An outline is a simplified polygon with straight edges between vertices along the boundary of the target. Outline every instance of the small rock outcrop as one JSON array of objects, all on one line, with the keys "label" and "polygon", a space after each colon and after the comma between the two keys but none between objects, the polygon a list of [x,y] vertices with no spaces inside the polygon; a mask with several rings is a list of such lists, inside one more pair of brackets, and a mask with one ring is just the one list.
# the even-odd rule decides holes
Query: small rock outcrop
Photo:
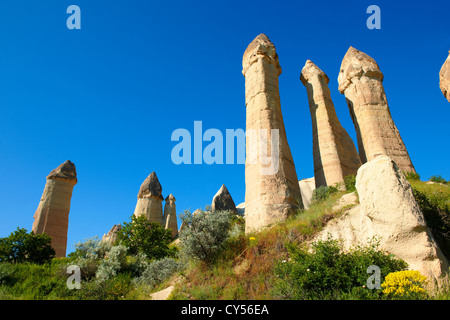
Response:
[{"label": "small rock outcrop", "polygon": [[407,262],[410,269],[418,270],[430,279],[435,279],[448,272],[449,268],[448,262],[435,241],[425,221],[419,206],[415,200],[411,186],[402,173],[400,168],[388,156],[382,155],[363,165],[358,171],[356,178],[356,187],[359,197],[360,204],[353,207],[341,217],[330,221],[321,232],[317,238],[325,239],[329,234],[334,238],[342,240],[346,248],[359,244],[365,245],[368,240],[375,237],[380,238],[380,248]]},{"label": "small rock outcrop", "polygon": [[172,193],[171,195],[167,196],[165,200],[164,213],[163,221],[165,222],[165,229],[170,229],[172,232],[172,237],[175,238],[178,236],[178,227],[175,202],[176,200]]},{"label": "small rock outcrop", "polygon": [[387,155],[405,172],[416,172],[410,158],[404,143],[396,126],[392,118],[382,82],[384,77],[378,65],[373,58],[362,52],[352,47],[350,47],[344,57],[342,62],[338,79],[340,93],[345,95],[349,109],[355,128],[357,137],[360,159],[362,163],[369,161],[380,155]]},{"label": "small rock outcrop", "polygon": [[308,60],[302,70],[300,79],[307,91],[312,122],[313,136],[313,149],[314,173],[316,188],[323,186],[330,186],[344,183],[344,178],[348,175],[355,175],[361,163],[357,150],[351,138],[345,129],[341,125],[337,116],[328,86],[329,80],[328,76],[318,67],[312,61]]},{"label": "small rock outcrop", "polygon": [[307,178],[299,181],[299,186],[301,194],[303,204],[305,209],[309,208],[311,204],[313,193],[316,187],[316,184],[315,177],[311,177],[313,178]]},{"label": "small rock outcrop", "polygon": [[102,240],[103,241],[108,243],[113,244],[116,242],[117,238],[117,234],[122,228],[121,224],[119,224],[113,226],[108,233],[103,235]]},{"label": "small rock outcrop", "polygon": [[75,166],[69,159],[55,169],[53,169],[47,177],[47,181],[39,204],[34,216],[34,222],[31,230],[36,234],[46,234],[52,238],[51,244],[55,251],[55,257],[66,257],[67,237],[71,199],[74,186],[77,184],[77,175]]},{"label": "small rock outcrop", "polygon": [[440,70],[439,76],[440,78],[440,88],[442,92],[446,99],[450,102],[450,52],[449,50],[449,54],[446,60]]},{"label": "small rock outcrop", "polygon": [[[268,141],[264,147],[260,140],[259,149],[255,148],[256,144],[247,139],[246,148],[245,181],[245,197],[246,233],[259,230],[276,222],[284,220],[299,207],[303,207],[301,199],[296,170],[286,135],[280,102],[278,76],[282,73],[275,47],[266,35],[260,34],[250,43],[244,53],[242,64],[243,68],[242,72],[245,78],[246,124],[246,133],[253,132],[261,139],[262,137]],[[272,161],[269,165],[261,160],[261,153],[272,156]],[[274,141],[274,136],[278,138],[278,147],[269,141]],[[259,151],[259,162],[256,158],[255,149]]]},{"label": "small rock outcrop", "polygon": [[134,215],[137,216],[145,215],[150,222],[158,223],[163,226],[165,226],[165,222],[163,222],[163,215],[162,202],[164,199],[162,195],[162,188],[160,183],[157,177],[155,172],[152,172],[144,181],[141,186],[138,195],[138,200],[135,208]]},{"label": "small rock outcrop", "polygon": [[230,211],[234,214],[237,214],[237,211],[236,206],[233,199],[232,199],[231,195],[225,185],[223,184],[213,198],[211,209],[213,211]]}]

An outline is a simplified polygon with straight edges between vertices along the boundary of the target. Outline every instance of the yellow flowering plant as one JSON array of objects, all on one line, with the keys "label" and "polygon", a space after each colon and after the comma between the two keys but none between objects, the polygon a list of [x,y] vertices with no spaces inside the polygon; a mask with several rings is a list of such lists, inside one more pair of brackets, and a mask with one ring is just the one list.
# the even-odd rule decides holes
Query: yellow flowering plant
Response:
[{"label": "yellow flowering plant", "polygon": [[414,270],[404,270],[406,271],[401,271],[390,273],[385,277],[385,281],[381,285],[384,294],[386,294],[389,298],[398,299],[425,299],[427,295],[425,288],[427,282],[427,278],[418,271]]}]

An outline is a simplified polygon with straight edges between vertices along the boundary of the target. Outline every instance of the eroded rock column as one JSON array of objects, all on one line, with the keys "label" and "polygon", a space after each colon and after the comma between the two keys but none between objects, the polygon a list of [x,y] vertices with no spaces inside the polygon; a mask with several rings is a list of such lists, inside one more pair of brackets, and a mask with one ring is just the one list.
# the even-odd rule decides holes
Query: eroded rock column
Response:
[{"label": "eroded rock column", "polygon": [[313,136],[313,148],[314,170],[315,184],[316,188],[323,186],[330,186],[339,183],[344,183],[344,177],[351,174],[356,175],[358,168],[362,165],[356,148],[351,138],[347,132],[342,126],[338,120],[328,85],[329,79],[326,74],[311,61],[307,60],[300,77],[301,82],[305,85],[307,91],[312,122]]},{"label": "eroded rock column", "polygon": [[232,199],[231,195],[225,185],[223,184],[219,190],[215,195],[212,202],[211,209],[213,211],[229,211],[233,213],[233,214],[237,214],[237,211],[236,206],[233,199]]},{"label": "eroded rock column", "polygon": [[439,74],[440,78],[440,88],[446,99],[450,102],[450,52],[449,50],[449,55],[443,65],[441,69]]},{"label": "eroded rock column", "polygon": [[[278,82],[278,76],[282,73],[275,47],[264,34],[260,34],[248,46],[243,57],[243,74],[245,78],[246,118],[246,125],[247,133],[245,174],[246,192],[245,196],[246,210],[246,233],[259,230],[274,223],[285,219],[297,208],[302,206],[301,198],[296,171],[286,135],[281,109]],[[271,155],[270,163],[265,163],[263,155]],[[248,139],[250,133],[255,134],[252,139]],[[267,139],[267,143],[262,143],[263,139]]]},{"label": "eroded rock column", "polygon": [[362,163],[369,161],[380,155],[387,155],[397,164],[402,171],[416,173],[404,143],[396,126],[391,116],[383,85],[383,75],[374,59],[362,52],[350,46],[342,62],[340,72],[338,79],[340,92],[345,95],[353,122],[356,130],[360,158]]},{"label": "eroded rock column", "polygon": [[155,172],[152,172],[144,181],[141,186],[138,195],[138,200],[135,208],[134,215],[137,216],[145,215],[150,222],[154,222],[158,223],[163,226],[165,226],[165,221],[163,222],[162,200],[164,200],[162,193],[162,188],[157,177]]},{"label": "eroded rock column", "polygon": [[165,201],[164,212],[164,216],[163,220],[165,224],[165,229],[170,229],[172,232],[172,238],[176,238],[178,234],[178,228],[176,212],[176,207],[175,202],[176,200],[172,193],[170,195],[166,197]]},{"label": "eroded rock column", "polygon": [[68,160],[55,169],[51,171],[47,177],[47,181],[39,204],[34,216],[34,222],[31,230],[36,234],[46,234],[52,238],[51,244],[55,251],[55,257],[65,257],[66,253],[69,216],[71,200],[73,189],[77,182],[76,166]]}]

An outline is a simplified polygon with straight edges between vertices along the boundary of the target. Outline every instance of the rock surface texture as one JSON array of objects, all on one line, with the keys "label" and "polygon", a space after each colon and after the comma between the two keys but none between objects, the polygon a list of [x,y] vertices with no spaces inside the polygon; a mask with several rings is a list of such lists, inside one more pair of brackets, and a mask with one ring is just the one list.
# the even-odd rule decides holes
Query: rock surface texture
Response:
[{"label": "rock surface texture", "polygon": [[217,210],[220,211],[230,211],[234,214],[237,214],[237,211],[235,203],[231,196],[231,195],[225,185],[222,185],[218,192],[214,195],[211,207],[212,212],[213,211]]},{"label": "rock surface texture", "polygon": [[449,55],[443,65],[441,69],[439,74],[440,78],[440,88],[446,99],[450,102],[450,52],[449,50]]},{"label": "rock surface texture", "polygon": [[165,222],[163,222],[163,218],[162,201],[164,199],[162,195],[162,188],[160,183],[157,177],[155,172],[152,172],[144,181],[141,186],[138,195],[138,200],[135,208],[134,215],[137,216],[145,215],[150,222],[158,223],[163,226],[165,226]]},{"label": "rock surface texture", "polygon": [[357,138],[360,158],[362,163],[369,161],[380,155],[387,155],[399,166],[402,171],[416,173],[404,143],[396,126],[391,116],[383,85],[383,75],[378,65],[373,58],[362,52],[350,46],[342,62],[338,78],[339,90],[346,98],[351,116],[355,127]]},{"label": "rock surface texture", "polygon": [[66,253],[68,225],[71,200],[73,189],[77,182],[76,166],[68,160],[55,169],[51,171],[47,177],[47,181],[39,204],[34,216],[34,222],[31,230],[36,234],[46,234],[52,238],[51,244],[55,251],[55,257],[65,257]]},{"label": "rock surface texture", "polygon": [[117,238],[117,234],[122,228],[121,224],[119,224],[113,226],[108,233],[103,235],[102,240],[103,241],[108,243],[113,244],[116,242]]},{"label": "rock surface texture", "polygon": [[176,212],[176,207],[175,202],[176,200],[172,193],[170,195],[166,197],[165,202],[164,211],[164,215],[163,219],[165,222],[165,229],[171,229],[172,233],[172,237],[175,238],[178,236],[178,226]]},{"label": "rock surface texture", "polygon": [[312,122],[313,136],[313,149],[314,173],[316,188],[322,186],[330,186],[339,183],[344,183],[344,177],[351,174],[355,175],[361,163],[357,150],[350,136],[340,123],[337,116],[328,86],[329,80],[326,74],[311,61],[308,59],[302,70],[300,78],[301,82],[305,85],[307,91]]},{"label": "rock surface texture", "polygon": [[412,187],[401,172],[401,170],[389,157],[382,155],[363,165],[358,171],[356,179],[356,187],[359,197],[360,205],[352,207],[349,211],[339,218],[331,220],[321,232],[318,238],[325,239],[330,235],[334,238],[343,240],[344,245],[347,249],[357,244],[365,245],[369,239],[376,237],[380,239],[380,248],[406,261],[411,269],[417,270],[430,279],[436,279],[447,272],[449,267],[448,262],[440,250],[427,226],[422,213],[413,195]]},{"label": "rock surface texture", "polygon": [[[274,143],[263,144],[260,140],[259,149],[254,142],[247,139],[246,148],[245,180],[246,186],[245,201],[246,233],[259,230],[276,222],[284,220],[298,207],[303,207],[295,167],[287,139],[281,109],[279,91],[278,76],[282,73],[275,48],[266,35],[260,34],[249,44],[243,56],[243,68],[242,72],[245,77],[246,123],[246,132],[255,132],[257,136],[264,137],[267,141],[276,142],[274,131],[278,133],[278,149]],[[261,152],[272,156],[271,166],[277,163],[274,171],[268,170],[261,156]],[[255,149],[258,149],[259,161],[255,161]]]},{"label": "rock surface texture", "polygon": [[305,209],[309,208],[311,204],[313,193],[316,187],[315,178],[314,177],[305,179],[299,181],[299,186],[301,194],[303,204]]}]

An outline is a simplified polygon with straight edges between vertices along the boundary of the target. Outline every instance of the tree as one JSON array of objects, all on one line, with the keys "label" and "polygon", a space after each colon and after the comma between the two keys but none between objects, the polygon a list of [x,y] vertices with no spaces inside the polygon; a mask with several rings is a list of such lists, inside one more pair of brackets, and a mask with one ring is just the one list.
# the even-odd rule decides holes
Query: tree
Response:
[{"label": "tree", "polygon": [[228,236],[231,225],[231,219],[232,215],[230,211],[216,211],[212,212],[207,210],[199,210],[196,214],[192,214],[188,209],[181,215],[181,219],[185,226],[180,235],[182,250],[187,256],[208,263],[213,263],[216,259],[222,248],[224,243]]},{"label": "tree", "polygon": [[157,260],[169,256],[174,256],[176,252],[176,248],[168,248],[172,240],[171,230],[167,230],[158,223],[151,222],[144,216],[137,217],[133,215],[131,217],[131,222],[124,222],[122,228],[118,233],[116,243],[120,243],[128,248],[128,252],[133,255],[140,253],[144,253],[148,258]]},{"label": "tree", "polygon": [[17,230],[11,233],[9,237],[0,238],[0,262],[10,262],[15,263],[30,262],[40,264],[48,262],[55,256],[55,252],[51,245],[51,237],[45,234],[35,234],[32,230],[29,234],[25,228],[17,228]]}]

